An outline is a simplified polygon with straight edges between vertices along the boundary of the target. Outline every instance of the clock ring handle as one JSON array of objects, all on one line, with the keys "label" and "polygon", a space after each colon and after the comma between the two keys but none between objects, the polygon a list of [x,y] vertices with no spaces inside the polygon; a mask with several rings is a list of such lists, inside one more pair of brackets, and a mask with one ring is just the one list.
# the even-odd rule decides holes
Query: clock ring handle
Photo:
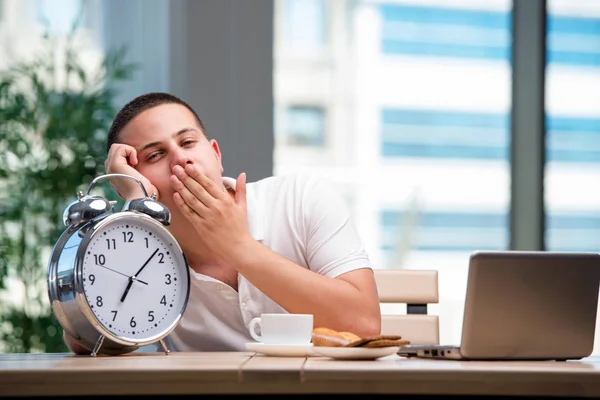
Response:
[{"label": "clock ring handle", "polygon": [[152,200],[156,200],[157,194],[153,193],[149,196],[143,183],[138,179],[132,176],[124,174],[114,173],[107,174],[101,175],[92,180],[88,187],[87,195],[89,195],[94,185],[99,181],[104,179],[116,177],[121,178],[125,178],[133,180],[137,182],[140,186],[146,198],[151,198]]}]

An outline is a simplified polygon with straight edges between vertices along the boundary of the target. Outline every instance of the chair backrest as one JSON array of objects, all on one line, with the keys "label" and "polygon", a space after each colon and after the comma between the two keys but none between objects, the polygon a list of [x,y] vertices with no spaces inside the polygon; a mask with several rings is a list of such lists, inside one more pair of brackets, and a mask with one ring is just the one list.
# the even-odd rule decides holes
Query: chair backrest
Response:
[{"label": "chair backrest", "polygon": [[382,309],[382,330],[380,334],[401,335],[403,339],[410,340],[411,344],[439,344],[439,316],[429,314],[428,305],[439,303],[438,278],[438,272],[434,270],[388,269],[374,269],[380,304],[406,304],[406,313],[398,314],[385,313]]}]

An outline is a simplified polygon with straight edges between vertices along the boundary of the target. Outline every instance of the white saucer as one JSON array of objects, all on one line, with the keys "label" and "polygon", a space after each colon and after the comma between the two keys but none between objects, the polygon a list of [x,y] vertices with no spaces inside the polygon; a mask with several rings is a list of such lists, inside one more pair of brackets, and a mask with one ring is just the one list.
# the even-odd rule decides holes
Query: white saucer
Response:
[{"label": "white saucer", "polygon": [[256,342],[245,343],[246,348],[251,351],[271,356],[288,357],[305,357],[315,355],[313,344],[299,345],[283,345],[267,344]]},{"label": "white saucer", "polygon": [[314,346],[314,352],[320,355],[337,359],[358,360],[372,360],[394,354],[398,352],[400,347],[399,346],[374,348],[356,347],[336,347]]}]

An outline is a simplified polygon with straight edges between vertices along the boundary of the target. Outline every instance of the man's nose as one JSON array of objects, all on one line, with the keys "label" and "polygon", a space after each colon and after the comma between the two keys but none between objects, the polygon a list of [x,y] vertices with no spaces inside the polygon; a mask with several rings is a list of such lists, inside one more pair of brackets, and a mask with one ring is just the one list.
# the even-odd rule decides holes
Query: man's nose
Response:
[{"label": "man's nose", "polygon": [[181,167],[185,168],[185,166],[189,164],[189,165],[193,164],[193,162],[185,152],[181,151],[179,151],[174,158],[174,161],[171,166],[172,167],[176,165],[180,165]]}]

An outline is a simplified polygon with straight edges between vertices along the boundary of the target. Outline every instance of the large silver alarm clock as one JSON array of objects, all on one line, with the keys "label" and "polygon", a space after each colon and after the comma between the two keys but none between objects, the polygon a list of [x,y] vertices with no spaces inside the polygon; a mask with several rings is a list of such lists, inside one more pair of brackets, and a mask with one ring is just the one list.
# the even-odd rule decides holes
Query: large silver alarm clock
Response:
[{"label": "large silver alarm clock", "polygon": [[[48,293],[53,312],[63,329],[94,356],[100,354],[116,355],[131,352],[143,346],[159,342],[166,355],[169,351],[163,339],[178,325],[187,305],[190,287],[188,263],[180,245],[167,227],[170,223],[170,211],[156,200],[156,193],[149,197],[142,183],[134,177],[122,174],[108,174],[97,177],[90,183],[87,193],[77,192],[78,199],[66,208],[63,218],[66,228],[55,245],[49,261],[47,275]],[[113,210],[115,202],[90,194],[93,187],[98,181],[106,178],[133,179],[142,187],[145,197],[127,202],[119,213]]]}]

